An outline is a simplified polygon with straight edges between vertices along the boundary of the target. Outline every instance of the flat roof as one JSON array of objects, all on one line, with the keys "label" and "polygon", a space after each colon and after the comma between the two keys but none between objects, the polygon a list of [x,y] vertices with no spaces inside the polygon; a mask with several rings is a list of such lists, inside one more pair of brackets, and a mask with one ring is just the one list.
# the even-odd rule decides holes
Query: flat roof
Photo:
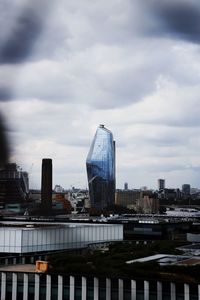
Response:
[{"label": "flat roof", "polygon": [[156,260],[166,257],[166,256],[168,257],[171,255],[163,254],[158,254],[150,256],[137,259],[125,262],[128,264],[130,264],[136,262],[147,262],[152,260]]},{"label": "flat roof", "polygon": [[[162,265],[165,264],[180,264],[180,263],[184,264],[184,262],[188,261],[194,258],[190,256],[181,255],[177,255],[163,254],[157,254],[155,255],[154,255],[137,259],[125,262],[128,264],[134,263],[137,262],[141,262],[141,263],[153,261],[158,261],[158,263]],[[199,259],[199,263],[200,263],[200,257]],[[196,260],[196,264],[197,262],[198,260]]]},{"label": "flat roof", "polygon": [[181,265],[195,265],[200,264],[200,258],[195,258],[193,257],[179,262],[176,264]]},{"label": "flat roof", "polygon": [[37,273],[39,272],[36,272],[36,268],[35,264],[18,264],[14,265],[5,265],[0,267],[0,272],[4,271],[13,272],[28,272],[35,273],[35,272]]},{"label": "flat roof", "polygon": [[67,228],[94,227],[102,227],[123,226],[123,224],[102,223],[79,223],[73,222],[75,223],[68,222],[64,223],[56,222],[26,222],[10,221],[12,222],[6,221],[2,221],[4,222],[0,222],[0,229],[3,228],[5,228],[9,230],[16,229],[28,230],[39,229],[48,229],[63,228]]},{"label": "flat roof", "polygon": [[12,229],[28,229],[26,230],[35,229],[51,228],[55,228],[68,227],[61,224],[35,224],[37,223],[31,224],[22,224],[18,223],[14,224],[4,224],[0,223],[0,230],[1,228]]},{"label": "flat roof", "polygon": [[186,249],[190,250],[195,249],[195,250],[199,250],[200,248],[200,243],[194,243],[196,244],[192,244],[178,247],[178,249],[183,249],[188,250]]}]

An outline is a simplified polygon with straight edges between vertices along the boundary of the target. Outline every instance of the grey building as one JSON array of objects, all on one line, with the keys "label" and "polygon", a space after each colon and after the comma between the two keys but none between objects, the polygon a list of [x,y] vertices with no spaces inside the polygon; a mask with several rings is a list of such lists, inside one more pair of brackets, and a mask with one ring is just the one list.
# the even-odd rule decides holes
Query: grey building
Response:
[{"label": "grey building", "polygon": [[165,189],[165,179],[158,179],[158,190],[161,190]]},{"label": "grey building", "polygon": [[22,170],[16,163],[9,163],[4,166],[0,171],[0,202],[4,204],[9,203],[21,203],[25,202],[26,199],[29,191],[29,184],[28,173],[23,171]]},{"label": "grey building", "polygon": [[190,184],[183,184],[182,187],[182,192],[184,196],[189,196],[191,192]]}]

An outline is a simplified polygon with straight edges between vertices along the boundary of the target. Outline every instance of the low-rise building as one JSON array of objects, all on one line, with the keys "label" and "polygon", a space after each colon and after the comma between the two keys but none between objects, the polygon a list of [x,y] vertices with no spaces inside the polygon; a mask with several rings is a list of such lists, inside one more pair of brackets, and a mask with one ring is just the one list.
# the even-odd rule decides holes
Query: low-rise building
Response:
[{"label": "low-rise building", "polygon": [[137,212],[143,213],[146,214],[155,214],[159,212],[159,200],[157,198],[156,194],[150,191],[148,192],[143,192],[142,198],[141,199],[137,201]]},{"label": "low-rise building", "polygon": [[140,190],[116,190],[115,195],[115,204],[118,205],[128,208],[134,209],[135,207],[136,209],[137,201],[140,200],[142,197],[142,191]]},{"label": "low-rise building", "polygon": [[16,223],[12,223],[12,225],[4,224],[0,226],[0,252],[3,253],[34,253],[46,251],[54,251],[70,249],[79,249],[87,247],[88,245],[112,241],[119,241],[123,240],[123,225],[119,224],[91,224],[69,223],[57,224],[48,222],[50,223],[30,223],[24,224]]}]

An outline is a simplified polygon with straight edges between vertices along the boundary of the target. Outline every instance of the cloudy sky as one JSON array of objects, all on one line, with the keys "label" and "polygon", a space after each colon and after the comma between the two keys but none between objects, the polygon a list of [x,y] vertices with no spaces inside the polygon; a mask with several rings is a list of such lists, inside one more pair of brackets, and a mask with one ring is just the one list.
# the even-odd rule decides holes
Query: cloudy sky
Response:
[{"label": "cloudy sky", "polygon": [[200,25],[200,0],[75,0],[44,1],[0,0],[0,109],[7,123],[8,132],[11,142],[11,161],[16,161],[22,168],[30,173],[30,187],[40,188],[41,159],[45,157],[53,158],[54,174],[54,184],[60,184],[66,188],[72,186],[87,187],[85,160],[98,124],[103,124],[113,132],[117,148],[117,187],[122,188],[125,181],[129,183],[129,188],[138,188],[142,186],[157,188],[157,178],[166,178],[166,187],[180,187],[184,183],[189,183],[194,187],[200,187]]}]

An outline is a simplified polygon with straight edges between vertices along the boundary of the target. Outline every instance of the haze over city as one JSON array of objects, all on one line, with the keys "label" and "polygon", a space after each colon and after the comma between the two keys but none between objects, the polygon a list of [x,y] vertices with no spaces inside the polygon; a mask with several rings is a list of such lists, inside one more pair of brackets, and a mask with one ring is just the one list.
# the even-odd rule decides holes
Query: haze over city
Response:
[{"label": "haze over city", "polygon": [[[151,0],[145,1],[68,1],[60,0],[59,4],[49,5],[44,1],[37,1],[32,4],[20,1],[1,1],[0,26],[5,29],[0,39],[0,72],[1,76],[0,87],[0,108],[6,118],[12,146],[11,160],[16,162],[25,170],[30,172],[30,187],[40,188],[41,158],[46,157],[53,158],[54,184],[60,184],[64,187],[77,186],[86,188],[87,184],[85,162],[95,131],[99,124],[103,124],[112,131],[116,141],[117,187],[122,187],[125,181],[129,183],[129,188],[137,188],[145,185],[151,188],[157,188],[157,178],[165,178],[167,187],[180,187],[184,182],[199,188],[200,166],[200,123],[199,119],[200,71],[199,53],[200,31],[199,23],[200,15],[199,1],[170,0],[166,1]],[[27,43],[24,51],[19,51],[21,43]]]}]

